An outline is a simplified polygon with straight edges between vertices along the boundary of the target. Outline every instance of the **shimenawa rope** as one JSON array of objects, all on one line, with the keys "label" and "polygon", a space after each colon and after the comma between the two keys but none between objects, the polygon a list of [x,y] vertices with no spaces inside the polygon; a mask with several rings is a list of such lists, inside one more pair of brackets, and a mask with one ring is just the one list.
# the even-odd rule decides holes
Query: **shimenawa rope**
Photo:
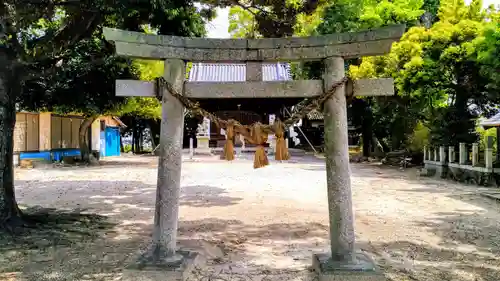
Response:
[{"label": "shimenawa rope", "polygon": [[285,143],[284,136],[285,128],[289,127],[296,123],[314,109],[322,108],[323,104],[334,94],[336,89],[347,82],[347,77],[342,78],[341,80],[333,84],[329,91],[324,92],[323,94],[313,99],[306,100],[300,103],[299,109],[284,121],[276,120],[273,125],[267,125],[257,122],[249,126],[243,125],[234,119],[224,120],[209,112],[200,107],[198,103],[181,94],[167,81],[162,77],[156,79],[156,87],[164,87],[169,93],[175,97],[188,109],[194,114],[205,117],[215,124],[218,128],[222,128],[226,130],[226,141],[223,154],[225,159],[229,161],[234,160],[234,145],[233,141],[235,134],[241,134],[248,142],[257,146],[254,159],[254,168],[259,168],[269,164],[265,151],[264,146],[267,141],[267,137],[269,133],[274,133],[276,137],[276,148],[275,159],[280,161],[289,159],[289,153]]}]

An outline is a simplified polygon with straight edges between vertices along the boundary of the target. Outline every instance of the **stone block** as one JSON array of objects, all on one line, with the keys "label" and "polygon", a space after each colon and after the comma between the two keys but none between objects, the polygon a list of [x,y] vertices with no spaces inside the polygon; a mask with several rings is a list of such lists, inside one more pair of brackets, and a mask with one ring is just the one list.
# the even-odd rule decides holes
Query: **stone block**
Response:
[{"label": "stone block", "polygon": [[319,59],[335,56],[350,57],[355,57],[375,55],[381,55],[389,52],[393,42],[398,41],[405,29],[405,25],[395,25],[393,26],[363,31],[356,33],[344,33],[318,37],[247,39],[223,39],[191,38],[163,35],[159,36],[115,29],[105,28],[104,33],[107,40],[115,42],[117,54],[122,55],[142,58],[175,59],[183,59],[191,61],[253,61],[258,60],[277,61]]},{"label": "stone block", "polygon": [[201,266],[202,262],[202,258],[198,253],[190,251],[178,251],[177,253],[183,258],[173,261],[166,261],[161,263],[157,263],[138,261],[124,269],[123,272],[122,281],[182,281],[191,280],[190,278],[194,270]]},{"label": "stone block", "polygon": [[427,176],[429,175],[429,171],[425,168],[423,168],[419,171],[419,175],[422,176]]},{"label": "stone block", "polygon": [[21,160],[20,160],[19,164],[20,168],[32,168],[34,167],[33,162],[32,160],[27,159],[23,159]]},{"label": "stone block", "polygon": [[197,147],[194,152],[197,155],[212,155],[211,150],[209,146],[210,137],[208,136],[197,136]]},{"label": "stone block", "polygon": [[64,164],[73,165],[76,163],[76,160],[74,156],[63,156],[63,160],[62,160]]},{"label": "stone block", "polygon": [[325,254],[313,254],[313,269],[317,275],[318,278],[315,280],[322,281],[387,281],[385,277],[378,269],[371,258],[363,252],[357,252],[353,261],[349,262],[342,262],[332,261],[329,255]]}]

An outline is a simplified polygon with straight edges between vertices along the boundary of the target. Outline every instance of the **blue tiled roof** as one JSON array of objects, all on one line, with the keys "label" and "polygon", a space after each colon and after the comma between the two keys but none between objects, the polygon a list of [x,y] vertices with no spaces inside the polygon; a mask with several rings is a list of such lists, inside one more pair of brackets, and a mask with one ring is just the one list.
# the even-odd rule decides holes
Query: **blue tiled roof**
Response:
[{"label": "blue tiled roof", "polygon": [[[245,81],[246,75],[246,71],[245,64],[227,63],[194,63],[189,73],[189,81],[196,82],[238,82]],[[283,63],[276,63],[272,64],[262,64],[262,71],[263,81],[275,81],[292,80],[289,64]]]}]

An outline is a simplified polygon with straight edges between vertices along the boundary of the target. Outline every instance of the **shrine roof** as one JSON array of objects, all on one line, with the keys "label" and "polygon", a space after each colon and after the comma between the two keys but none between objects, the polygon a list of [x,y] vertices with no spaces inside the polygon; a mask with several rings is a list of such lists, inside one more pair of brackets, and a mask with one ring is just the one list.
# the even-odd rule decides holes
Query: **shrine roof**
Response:
[{"label": "shrine roof", "polygon": [[[246,78],[246,65],[243,63],[194,63],[189,73],[188,81],[193,82],[243,82]],[[262,66],[262,81],[285,81],[292,80],[292,76],[290,72],[290,65],[286,63],[264,63]]]},{"label": "shrine roof", "polygon": [[488,119],[483,119],[481,122],[480,120],[480,125],[485,128],[500,127],[500,112]]}]

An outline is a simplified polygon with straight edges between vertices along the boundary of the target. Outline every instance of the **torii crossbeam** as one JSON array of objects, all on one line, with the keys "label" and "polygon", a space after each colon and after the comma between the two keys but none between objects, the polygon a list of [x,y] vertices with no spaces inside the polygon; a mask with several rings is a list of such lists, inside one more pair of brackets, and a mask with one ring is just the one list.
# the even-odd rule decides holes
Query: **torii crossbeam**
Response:
[{"label": "torii crossbeam", "polygon": [[[406,28],[403,24],[355,33],[343,33],[317,37],[253,39],[210,39],[155,35],[105,28],[104,33],[107,40],[114,42],[118,55],[140,58],[165,60],[164,78],[179,92],[191,98],[201,99],[218,98],[265,98],[314,97],[320,95],[345,76],[344,59],[364,56],[381,55],[389,52],[393,42],[398,41]],[[336,89],[335,93],[324,105],[326,167],[330,228],[331,254],[314,254],[313,265],[320,280],[380,280],[374,265],[367,256],[355,250],[355,240],[348,147],[347,110],[346,95],[352,94],[359,96],[389,96],[394,94],[393,79],[364,79],[351,82]],[[186,277],[181,271],[188,270],[196,254],[176,249],[182,156],[182,140],[184,117],[182,103],[166,91],[162,95],[162,115],[157,195],[154,224],[153,245],[144,256],[146,265],[162,265],[162,273],[143,270],[135,272],[130,278],[139,280],[149,273],[148,280],[167,280],[154,278],[160,276],[181,280]],[[185,61],[219,61],[246,62],[247,82],[231,82],[221,83],[207,82],[185,83]],[[261,63],[267,61],[301,61],[322,60],[325,66],[322,80],[262,82]],[[122,96],[155,96],[154,83],[143,81],[117,80],[116,94]]]}]

